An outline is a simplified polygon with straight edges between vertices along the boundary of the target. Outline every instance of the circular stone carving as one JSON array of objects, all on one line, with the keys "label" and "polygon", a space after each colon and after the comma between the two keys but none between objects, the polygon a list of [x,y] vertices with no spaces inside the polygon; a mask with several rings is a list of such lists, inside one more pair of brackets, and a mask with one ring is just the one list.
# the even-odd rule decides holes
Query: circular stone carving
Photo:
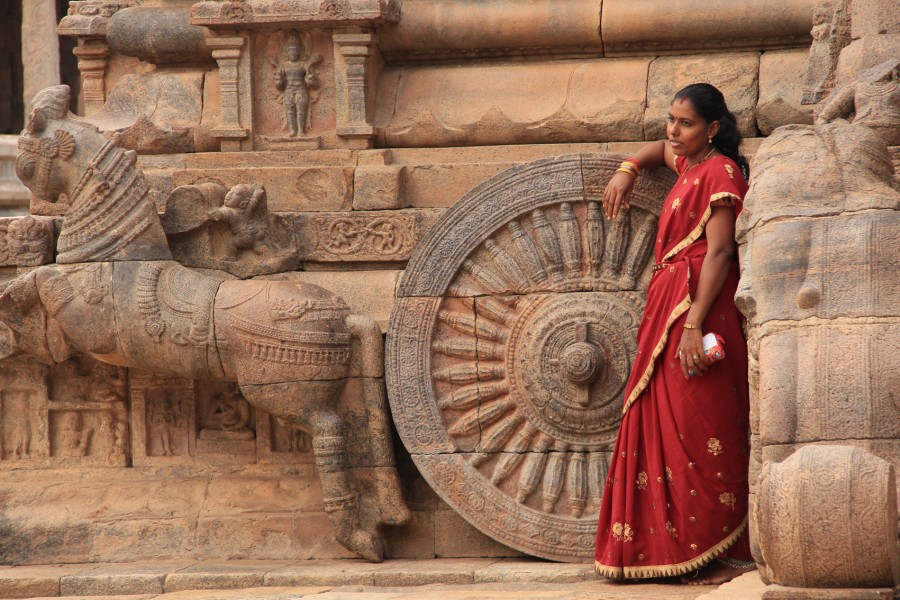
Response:
[{"label": "circular stone carving", "polygon": [[589,561],[592,557],[599,504],[621,411],[622,393],[633,357],[659,211],[670,182],[663,173],[640,177],[631,199],[631,211],[615,221],[607,221],[601,211],[600,194],[622,158],[611,155],[583,155],[540,161],[515,167],[484,182],[447,211],[418,246],[402,279],[388,331],[387,376],[390,405],[400,435],[424,477],[441,497],[473,525],[496,540],[528,554],[561,561]]}]

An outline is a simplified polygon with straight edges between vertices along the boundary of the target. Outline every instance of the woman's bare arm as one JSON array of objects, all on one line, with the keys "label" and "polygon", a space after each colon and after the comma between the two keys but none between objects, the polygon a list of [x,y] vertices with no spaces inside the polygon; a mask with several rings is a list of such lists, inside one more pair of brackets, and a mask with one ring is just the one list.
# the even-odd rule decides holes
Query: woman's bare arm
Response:
[{"label": "woman's bare arm", "polygon": [[[622,172],[616,172],[604,190],[603,201],[605,212],[608,219],[615,219],[622,208],[630,208],[629,202],[635,179],[632,175]],[[632,157],[640,163],[642,170],[650,170],[664,164],[674,169],[674,155],[668,142],[661,140],[644,144]]]},{"label": "woman's bare arm", "polygon": [[693,370],[695,374],[700,375],[709,368],[703,357],[702,337],[703,333],[700,328],[712,304],[722,289],[734,255],[735,217],[733,209],[726,206],[712,207],[712,214],[706,225],[705,232],[708,246],[699,277],[697,289],[687,316],[686,323],[696,325],[696,329],[684,329],[678,349],[679,356],[684,376],[689,377],[688,371]]}]

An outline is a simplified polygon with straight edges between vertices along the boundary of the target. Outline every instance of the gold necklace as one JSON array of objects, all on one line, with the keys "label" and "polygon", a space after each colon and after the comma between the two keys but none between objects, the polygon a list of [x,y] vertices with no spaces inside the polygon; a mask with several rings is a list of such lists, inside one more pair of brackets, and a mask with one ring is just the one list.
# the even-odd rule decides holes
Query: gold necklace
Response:
[{"label": "gold necklace", "polygon": [[689,170],[697,166],[709,158],[717,149],[713,146],[710,150],[704,157],[704,158],[699,161],[693,165],[688,166],[685,170],[680,173],[679,176],[683,175]]}]

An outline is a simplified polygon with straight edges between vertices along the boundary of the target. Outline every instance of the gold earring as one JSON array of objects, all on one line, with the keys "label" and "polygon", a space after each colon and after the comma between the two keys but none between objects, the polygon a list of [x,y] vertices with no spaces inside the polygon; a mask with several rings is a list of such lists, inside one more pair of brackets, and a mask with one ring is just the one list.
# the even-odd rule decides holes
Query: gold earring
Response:
[{"label": "gold earring", "polygon": [[712,136],[708,136],[708,143],[711,144],[713,143],[713,139]]}]

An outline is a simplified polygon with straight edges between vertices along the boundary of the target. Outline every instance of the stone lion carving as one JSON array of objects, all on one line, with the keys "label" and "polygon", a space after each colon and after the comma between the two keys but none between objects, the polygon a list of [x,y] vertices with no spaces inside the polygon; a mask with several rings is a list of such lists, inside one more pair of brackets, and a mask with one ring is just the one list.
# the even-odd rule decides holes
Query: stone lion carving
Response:
[{"label": "stone lion carving", "polygon": [[[12,281],[0,295],[0,358],[23,352],[49,363],[62,361],[78,351],[103,362],[186,378],[236,382],[248,402],[310,433],[326,506],[337,541],[350,550],[374,562],[383,559],[383,544],[376,528],[380,524],[403,524],[410,516],[401,495],[389,437],[384,397],[366,398],[372,453],[367,465],[348,465],[344,423],[335,406],[351,370],[351,342],[358,339],[363,355],[381,344],[380,330],[371,319],[351,314],[342,299],[319,287],[284,281],[236,281],[204,274],[172,261],[166,238],[132,151],[124,151],[94,127],[69,116],[69,87],[57,86],[42,91],[34,98],[34,109],[19,140],[18,175],[36,197],[53,202],[64,194],[71,205],[59,236],[57,264],[42,266]],[[374,491],[378,515],[361,515],[350,467],[370,467],[375,477],[358,487]]]}]

